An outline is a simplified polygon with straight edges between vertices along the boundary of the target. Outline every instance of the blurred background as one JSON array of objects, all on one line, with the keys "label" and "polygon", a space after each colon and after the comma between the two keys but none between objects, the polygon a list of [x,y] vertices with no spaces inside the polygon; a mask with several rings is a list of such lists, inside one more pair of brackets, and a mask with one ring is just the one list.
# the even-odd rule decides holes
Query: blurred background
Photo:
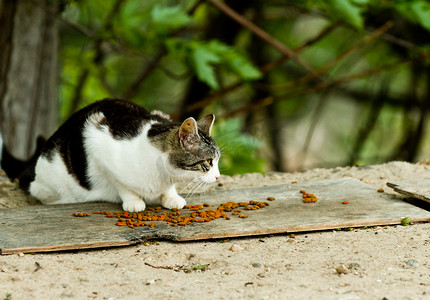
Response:
[{"label": "blurred background", "polygon": [[421,0],[329,0],[325,1],[251,0],[182,0],[86,0],[66,1],[44,0],[0,0],[0,127],[4,144],[17,158],[26,159],[34,152],[37,135],[48,136],[75,111],[96,100],[107,98],[123,98],[142,105],[149,110],[158,109],[172,115],[175,120],[183,120],[189,116],[198,117],[210,112],[217,116],[213,137],[222,149],[221,173],[234,174],[247,172],[294,171],[308,168],[374,164],[395,160],[420,161],[428,158],[430,150],[428,115],[430,101],[430,2]]}]

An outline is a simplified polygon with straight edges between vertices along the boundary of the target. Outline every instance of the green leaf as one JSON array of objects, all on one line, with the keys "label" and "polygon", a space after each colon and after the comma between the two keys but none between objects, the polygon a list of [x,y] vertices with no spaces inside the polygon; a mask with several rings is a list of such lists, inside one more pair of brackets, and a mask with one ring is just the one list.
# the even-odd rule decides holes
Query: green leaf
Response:
[{"label": "green leaf", "polygon": [[204,270],[202,271],[206,270],[206,268],[210,265],[208,264],[201,264],[203,265],[199,265],[192,268],[192,270]]},{"label": "green leaf", "polygon": [[199,46],[195,46],[193,50],[191,57],[192,65],[195,71],[198,78],[202,81],[206,83],[211,87],[215,89],[218,88],[218,83],[216,79],[214,68],[213,64],[219,63],[221,61],[220,57],[215,54],[209,50],[205,47]]},{"label": "green leaf", "polygon": [[417,18],[417,21],[421,26],[430,31],[430,3],[425,1],[416,1],[411,4],[411,6],[412,10],[415,14]]},{"label": "green leaf", "polygon": [[157,5],[151,10],[151,17],[154,24],[168,29],[176,29],[187,25],[191,22],[192,18],[184,12],[179,5],[175,6],[165,7]]},{"label": "green leaf", "polygon": [[406,18],[412,22],[420,24],[424,28],[430,31],[430,5],[427,1],[421,0],[416,0],[414,1],[402,1],[396,2],[394,6],[396,10]]},{"label": "green leaf", "polygon": [[262,74],[245,56],[235,49],[228,46],[218,41],[214,40],[208,44],[208,48],[222,58],[223,62],[234,72],[239,75],[242,79],[249,80],[253,80],[261,78]]},{"label": "green leaf", "polygon": [[329,0],[330,9],[329,13],[337,19],[342,19],[351,25],[359,29],[363,29],[364,25],[364,21],[361,15],[361,8],[355,5],[349,0]]}]

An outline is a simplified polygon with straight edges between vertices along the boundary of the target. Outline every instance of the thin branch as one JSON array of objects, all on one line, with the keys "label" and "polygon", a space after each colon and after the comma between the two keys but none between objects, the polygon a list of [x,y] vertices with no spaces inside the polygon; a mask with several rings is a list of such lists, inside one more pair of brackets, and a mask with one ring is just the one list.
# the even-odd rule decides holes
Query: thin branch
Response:
[{"label": "thin branch", "polygon": [[68,110],[68,116],[72,115],[78,108],[79,107],[79,103],[82,97],[82,92],[89,74],[89,68],[85,67],[87,68],[82,69],[78,77],[77,83],[74,92],[73,96],[70,102],[72,102],[71,103]]},{"label": "thin branch", "polygon": [[371,104],[370,110],[366,121],[364,125],[360,128],[354,143],[350,157],[349,163],[347,164],[352,165],[356,164],[362,150],[364,146],[366,141],[371,133],[376,124],[382,110],[385,100],[384,98],[387,93],[389,84],[383,83],[378,95],[374,99]]},{"label": "thin branch", "polygon": [[269,96],[269,97],[264,98],[257,101],[244,106],[232,111],[225,114],[224,114],[218,118],[222,119],[226,119],[235,117],[240,114],[254,110],[260,109],[260,108],[271,105],[274,101],[274,98]]},{"label": "thin branch", "polygon": [[143,82],[152,72],[154,70],[165,55],[167,51],[163,48],[164,49],[160,49],[153,59],[148,63],[150,64],[145,64],[145,67],[140,73],[135,80],[130,86],[128,90],[123,94],[123,98],[127,100],[129,100],[133,98],[138,92],[140,86]]},{"label": "thin branch", "polygon": [[295,52],[290,49],[281,42],[259,27],[239,14],[224,3],[217,0],[206,0],[214,6],[221,10],[224,13],[243,26],[251,31],[267,43],[272,46],[284,55],[289,57],[294,60],[302,66],[309,72],[313,72],[313,68],[304,61],[299,58]]},{"label": "thin branch", "polygon": [[166,67],[161,64],[159,64],[158,67],[164,74],[176,80],[184,80],[190,77],[192,73],[188,70],[181,74],[177,74],[170,70]]},{"label": "thin branch", "polygon": [[[80,101],[82,97],[82,91],[88,78],[90,74],[90,70],[88,66],[85,66],[81,71],[78,79],[78,83],[76,86],[69,110],[69,116],[78,109]],[[101,29],[102,32],[111,30],[113,25],[113,21],[115,16],[119,11],[120,7],[124,0],[116,0],[113,5],[111,9],[104,20],[103,25]],[[93,59],[93,63],[97,66],[97,65],[101,66],[104,58],[104,54],[102,50],[102,44],[104,40],[100,37],[95,39],[94,43],[95,55]],[[107,81],[105,83],[107,86]],[[110,88],[107,89],[110,90]]]},{"label": "thin branch", "polygon": [[[306,41],[302,44],[293,50],[296,54],[296,55],[308,47],[314,44],[319,41],[330,33],[336,28],[339,26],[340,22],[338,21],[330,25],[325,28],[315,36]],[[284,55],[278,59],[263,66],[260,70],[265,73],[273,69],[279,65],[287,61],[290,57]]]},{"label": "thin branch", "polygon": [[[140,73],[135,80],[130,86],[123,96],[124,99],[129,100],[133,98],[138,92],[140,86],[145,80],[159,64],[162,59],[167,53],[167,51],[163,45],[161,47],[150,62],[142,69]],[[192,15],[203,1],[202,0],[198,0],[187,12],[188,15]],[[171,38],[172,37],[176,36],[184,30],[182,28],[177,30],[170,33]]]},{"label": "thin branch", "polygon": [[317,70],[310,74],[308,74],[296,80],[291,81],[281,84],[273,85],[268,88],[274,91],[288,88],[309,82],[314,79],[319,77],[346,57],[357,51],[359,49],[371,43],[375,38],[379,36],[393,26],[393,22],[389,21],[379,28],[367,36],[362,40],[353,46],[349,48],[344,52],[338,56],[334,59],[330,61]]},{"label": "thin branch", "polygon": [[[303,164],[308,153],[309,147],[316,129],[317,125],[320,120],[324,110],[328,102],[329,98],[328,99],[327,94],[326,92],[323,96],[318,99],[318,102],[314,111],[313,115],[311,119],[311,123],[307,133],[306,136],[301,153],[300,154],[300,160],[301,160]],[[301,169],[303,166],[302,164]]]},{"label": "thin branch", "polygon": [[411,62],[411,59],[402,62],[398,62],[393,64],[386,65],[354,74],[343,77],[330,82],[322,82],[320,83],[301,90],[290,92],[282,94],[283,97],[292,97],[300,95],[308,94],[334,87],[344,84],[352,82],[352,81],[364,78],[399,67],[400,66],[405,65]]}]

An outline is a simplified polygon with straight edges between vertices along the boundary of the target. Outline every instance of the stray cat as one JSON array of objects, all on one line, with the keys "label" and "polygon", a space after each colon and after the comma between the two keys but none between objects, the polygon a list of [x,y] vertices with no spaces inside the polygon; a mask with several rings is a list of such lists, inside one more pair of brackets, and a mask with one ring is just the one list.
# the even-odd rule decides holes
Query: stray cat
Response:
[{"label": "stray cat", "polygon": [[218,165],[220,150],[210,136],[215,117],[212,113],[197,121],[191,117],[185,120],[182,124],[171,121],[169,116],[159,111],[149,112],[142,107],[126,101],[115,99],[106,99],[94,103],[76,112],[48,139],[34,163],[20,179],[20,186],[29,187],[30,194],[45,204],[74,203],[96,201],[121,202],[125,211],[136,212],[145,210],[146,204],[161,203],[164,208],[183,208],[187,201],[177,193],[175,185],[180,182],[209,183],[216,181],[220,176]]}]

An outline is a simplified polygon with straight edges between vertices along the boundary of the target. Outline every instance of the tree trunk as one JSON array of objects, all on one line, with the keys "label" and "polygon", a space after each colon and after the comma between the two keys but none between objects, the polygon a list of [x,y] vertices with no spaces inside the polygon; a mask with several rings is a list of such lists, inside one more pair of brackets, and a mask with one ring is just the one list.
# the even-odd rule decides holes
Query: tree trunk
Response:
[{"label": "tree trunk", "polygon": [[59,11],[59,2],[47,0],[0,0],[0,130],[4,143],[11,154],[20,159],[28,159],[35,150],[36,138],[40,136],[49,137],[57,127],[58,109],[57,87],[58,35],[58,25],[53,15]]}]

